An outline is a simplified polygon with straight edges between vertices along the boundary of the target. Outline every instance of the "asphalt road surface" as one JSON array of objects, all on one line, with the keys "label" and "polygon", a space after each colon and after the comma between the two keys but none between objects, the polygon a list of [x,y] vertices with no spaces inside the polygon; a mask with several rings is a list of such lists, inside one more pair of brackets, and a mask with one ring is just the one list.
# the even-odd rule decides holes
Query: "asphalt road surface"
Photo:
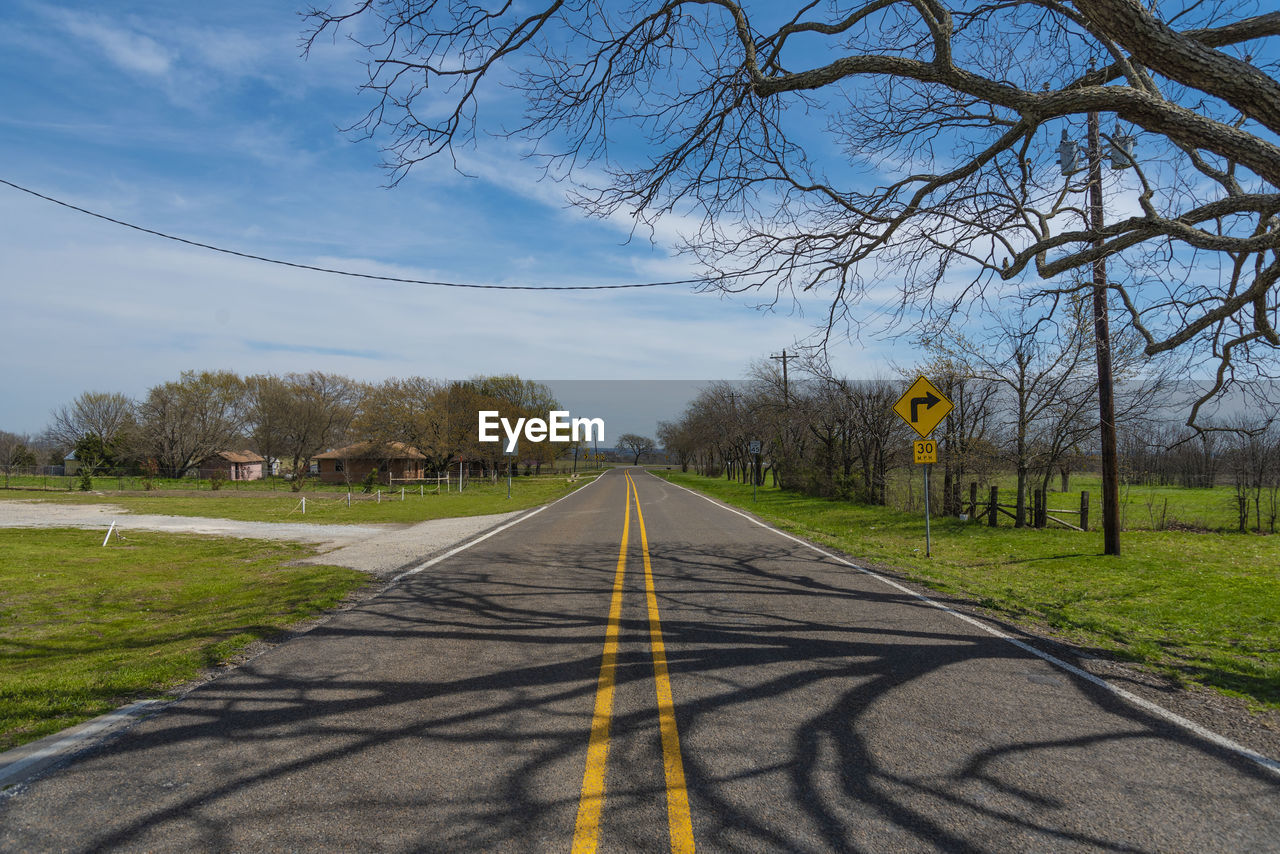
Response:
[{"label": "asphalt road surface", "polygon": [[618,472],[402,580],[387,592],[195,691],[129,731],[0,801],[0,850],[601,852],[726,851],[1056,851],[1280,852],[1280,776],[874,577],[857,571],[697,496],[633,469]]}]

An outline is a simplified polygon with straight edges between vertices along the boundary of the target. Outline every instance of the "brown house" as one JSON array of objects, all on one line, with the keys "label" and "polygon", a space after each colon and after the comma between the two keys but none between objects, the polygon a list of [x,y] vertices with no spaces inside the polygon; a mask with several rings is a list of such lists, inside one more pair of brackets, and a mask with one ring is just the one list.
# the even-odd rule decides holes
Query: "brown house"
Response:
[{"label": "brown house", "polygon": [[406,480],[421,479],[425,477],[426,456],[410,446],[402,443],[377,443],[365,442],[337,449],[320,454],[313,458],[318,465],[318,476],[324,483],[359,483],[376,468],[378,481],[387,485],[393,480]]},{"label": "brown house", "polygon": [[199,469],[201,475],[207,477],[216,472],[221,472],[228,480],[255,480],[262,479],[264,458],[251,451],[246,450],[241,452],[227,451],[219,452],[201,462]]}]

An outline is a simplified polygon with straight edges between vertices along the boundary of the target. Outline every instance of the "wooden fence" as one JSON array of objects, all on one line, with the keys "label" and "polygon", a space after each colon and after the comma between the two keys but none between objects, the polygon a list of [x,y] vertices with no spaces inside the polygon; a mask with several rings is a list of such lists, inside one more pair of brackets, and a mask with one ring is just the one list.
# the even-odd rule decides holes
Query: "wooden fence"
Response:
[{"label": "wooden fence", "polygon": [[[1087,531],[1089,522],[1090,495],[1087,490],[1080,493],[1079,509],[1049,509],[1047,490],[1040,488],[1032,491],[1027,523],[1033,528],[1047,528],[1050,522],[1077,531]],[[970,518],[976,521],[985,518],[989,527],[997,527],[1000,513],[1016,521],[1016,504],[1001,504],[999,498],[999,488],[991,485],[988,501],[978,502],[978,483],[970,482],[968,507]],[[1058,517],[1072,514],[1078,517],[1078,525]]]}]

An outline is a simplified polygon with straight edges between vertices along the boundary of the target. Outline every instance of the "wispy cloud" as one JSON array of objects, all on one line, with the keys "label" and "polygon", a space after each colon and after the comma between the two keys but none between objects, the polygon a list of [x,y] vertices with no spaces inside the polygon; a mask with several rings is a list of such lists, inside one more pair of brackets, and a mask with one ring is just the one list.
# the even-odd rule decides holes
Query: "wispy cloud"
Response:
[{"label": "wispy cloud", "polygon": [[347,357],[352,358],[380,360],[385,360],[394,357],[386,351],[354,349],[250,340],[245,342],[246,346],[253,352],[277,352]]},{"label": "wispy cloud", "polygon": [[100,16],[60,11],[54,15],[64,30],[73,36],[98,48],[105,57],[122,69],[154,76],[161,76],[170,72],[176,57],[174,52],[142,32],[110,21]]}]

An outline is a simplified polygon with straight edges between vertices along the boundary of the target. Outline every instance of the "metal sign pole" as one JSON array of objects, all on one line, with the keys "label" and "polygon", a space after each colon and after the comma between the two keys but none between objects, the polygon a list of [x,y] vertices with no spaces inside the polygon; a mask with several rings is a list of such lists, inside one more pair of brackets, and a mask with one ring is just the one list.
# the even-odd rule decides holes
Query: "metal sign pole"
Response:
[{"label": "metal sign pole", "polygon": [[518,459],[515,451],[504,451],[504,455],[507,459],[508,470],[507,475],[507,498],[511,499],[511,494],[512,474],[513,468]]},{"label": "metal sign pole", "polygon": [[926,535],[926,557],[931,557],[930,507],[929,471],[932,466],[926,462],[923,466],[924,470],[924,500]]}]

